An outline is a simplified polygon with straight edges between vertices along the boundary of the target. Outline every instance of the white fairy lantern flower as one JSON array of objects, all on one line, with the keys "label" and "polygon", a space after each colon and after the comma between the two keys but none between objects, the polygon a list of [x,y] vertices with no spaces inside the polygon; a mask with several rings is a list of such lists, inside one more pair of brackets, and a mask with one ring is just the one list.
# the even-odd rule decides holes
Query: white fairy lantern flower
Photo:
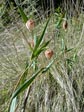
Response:
[{"label": "white fairy lantern flower", "polygon": [[26,22],[26,26],[29,31],[32,31],[34,29],[35,25],[35,24],[34,20],[30,19]]}]

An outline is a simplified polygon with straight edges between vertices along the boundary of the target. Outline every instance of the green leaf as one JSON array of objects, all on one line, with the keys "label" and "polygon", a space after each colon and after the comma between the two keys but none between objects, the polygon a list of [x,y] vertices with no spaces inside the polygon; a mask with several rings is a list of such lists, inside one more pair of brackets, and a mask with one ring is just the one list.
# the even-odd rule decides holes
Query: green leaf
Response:
[{"label": "green leaf", "polygon": [[28,18],[21,7],[19,5],[18,7],[19,11],[22,18],[25,24],[27,22]]},{"label": "green leaf", "polygon": [[53,64],[54,60],[50,62],[45,68],[41,68],[40,70],[36,71],[36,73],[32,75],[32,77],[28,80],[23,83],[17,90],[13,93],[12,98],[13,99],[19,94],[23,91],[29,86],[30,86],[30,85],[36,77],[38,74],[42,72],[43,73],[47,71],[51,66]]},{"label": "green leaf", "polygon": [[61,48],[63,52],[65,49],[65,45],[63,37],[62,39]]},{"label": "green leaf", "polygon": [[39,70],[34,74],[33,74],[31,78],[23,83],[14,93],[12,96],[12,100],[13,99],[19,94],[27,88],[33,81],[36,77],[43,69],[42,67],[40,70]]},{"label": "green leaf", "polygon": [[28,69],[31,67],[31,63],[30,66],[27,62],[26,65],[26,66],[25,70],[18,80],[18,81],[15,88],[13,89],[17,89],[17,87],[21,85],[26,79],[28,73]]},{"label": "green leaf", "polygon": [[72,58],[74,62],[78,62],[78,55],[75,53]]},{"label": "green leaf", "polygon": [[65,51],[68,52],[74,49],[72,48],[68,49]]},{"label": "green leaf", "polygon": [[59,27],[62,22],[62,16],[56,24],[56,28],[60,28]]},{"label": "green leaf", "polygon": [[41,35],[36,44],[32,54],[32,59],[39,46],[42,41],[46,30],[49,22],[50,21],[50,17],[47,22]]},{"label": "green leaf", "polygon": [[50,68],[52,65],[54,61],[53,59],[44,69],[42,72],[43,73],[47,72]]},{"label": "green leaf", "polygon": [[68,49],[66,45],[65,44],[64,39],[62,39],[61,48],[62,52],[66,52],[66,53],[72,50],[74,49],[72,48]]},{"label": "green leaf", "polygon": [[51,39],[41,45],[40,49],[42,49],[46,47],[48,47],[46,46],[50,43]]},{"label": "green leaf", "polygon": [[10,107],[10,112],[15,112],[16,107],[17,103],[17,97],[15,97],[12,101]]},{"label": "green leaf", "polygon": [[35,47],[38,42],[38,40],[39,36],[38,38],[35,34],[34,37],[34,43]]},{"label": "green leaf", "polygon": [[25,71],[22,76],[21,81],[20,79],[20,84],[24,83],[26,79],[28,72],[29,64],[28,63],[28,59],[26,62],[26,66]]},{"label": "green leaf", "polygon": [[38,74],[42,72],[43,73],[47,72],[52,65],[55,59],[49,63],[45,68],[42,68],[39,70],[34,74],[33,74],[31,78],[23,83],[14,93],[12,96],[12,98],[10,106],[10,111],[8,112],[14,112],[16,107],[16,102],[17,98],[16,100],[18,94],[19,94],[27,88],[33,81],[37,76]]},{"label": "green leaf", "polygon": [[27,22],[28,18],[24,12],[22,8],[19,4],[18,1],[14,0],[14,1],[18,8],[21,16],[25,24]]},{"label": "green leaf", "polygon": [[44,49],[45,51],[46,46],[50,43],[51,40],[48,41],[42,44],[40,48],[38,48],[36,52],[32,55],[32,58],[34,58],[38,56]]},{"label": "green leaf", "polygon": [[37,44],[37,48],[39,46],[44,36],[46,30],[49,22],[50,20],[50,18],[49,18],[45,26],[40,38],[39,39]]}]

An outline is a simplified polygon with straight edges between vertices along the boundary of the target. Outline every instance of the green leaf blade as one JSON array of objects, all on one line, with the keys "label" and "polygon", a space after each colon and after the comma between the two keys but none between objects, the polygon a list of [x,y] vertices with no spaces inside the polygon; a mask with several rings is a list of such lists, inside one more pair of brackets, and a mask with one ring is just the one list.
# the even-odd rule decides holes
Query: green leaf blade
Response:
[{"label": "green leaf blade", "polygon": [[10,112],[15,112],[16,107],[17,103],[17,97],[15,97],[12,101],[10,107]]},{"label": "green leaf blade", "polygon": [[12,100],[13,99],[20,93],[26,89],[33,81],[36,77],[43,69],[43,68],[39,70],[38,70],[30,79],[26,81],[16,90],[12,96]]},{"label": "green leaf blade", "polygon": [[42,46],[38,49],[37,50],[32,56],[32,58],[34,58],[38,56],[41,52],[45,50],[47,46],[50,42],[51,40],[48,41],[42,44]]},{"label": "green leaf blade", "polygon": [[37,42],[33,51],[31,59],[32,57],[33,59],[33,57],[35,53],[36,51],[37,53],[37,50],[42,41],[46,30],[49,22],[50,21],[50,17],[47,22],[41,35]]},{"label": "green leaf blade", "polygon": [[19,5],[18,7],[19,11],[22,18],[25,24],[27,22],[28,18],[21,7]]},{"label": "green leaf blade", "polygon": [[19,4],[18,1],[14,0],[14,1],[18,8],[21,16],[25,24],[27,22],[28,18],[24,12],[22,8]]}]

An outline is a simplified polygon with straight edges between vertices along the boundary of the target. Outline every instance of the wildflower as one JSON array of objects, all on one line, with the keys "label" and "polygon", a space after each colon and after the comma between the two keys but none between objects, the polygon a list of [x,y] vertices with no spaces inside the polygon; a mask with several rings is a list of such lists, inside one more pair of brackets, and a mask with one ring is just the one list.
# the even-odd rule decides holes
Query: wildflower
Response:
[{"label": "wildflower", "polygon": [[33,30],[35,26],[35,24],[34,20],[30,19],[26,22],[26,26],[29,31]]},{"label": "wildflower", "polygon": [[67,20],[64,20],[63,25],[63,29],[66,30],[68,26]]},{"label": "wildflower", "polygon": [[53,52],[50,48],[49,50],[46,50],[45,52],[45,56],[48,60],[49,59],[53,56]]}]

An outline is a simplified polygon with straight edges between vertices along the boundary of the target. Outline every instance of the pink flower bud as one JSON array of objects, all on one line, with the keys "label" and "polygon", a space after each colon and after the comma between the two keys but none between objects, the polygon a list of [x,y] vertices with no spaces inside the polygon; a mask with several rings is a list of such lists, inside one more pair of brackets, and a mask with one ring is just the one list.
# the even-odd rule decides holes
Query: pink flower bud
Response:
[{"label": "pink flower bud", "polygon": [[66,30],[68,26],[67,20],[64,20],[63,25],[63,29]]},{"label": "pink flower bud", "polygon": [[30,19],[26,22],[26,26],[29,31],[33,30],[35,26],[35,24],[34,20]]},{"label": "pink flower bud", "polygon": [[53,52],[50,48],[49,50],[46,50],[45,52],[45,56],[48,60],[49,59],[53,56]]}]

